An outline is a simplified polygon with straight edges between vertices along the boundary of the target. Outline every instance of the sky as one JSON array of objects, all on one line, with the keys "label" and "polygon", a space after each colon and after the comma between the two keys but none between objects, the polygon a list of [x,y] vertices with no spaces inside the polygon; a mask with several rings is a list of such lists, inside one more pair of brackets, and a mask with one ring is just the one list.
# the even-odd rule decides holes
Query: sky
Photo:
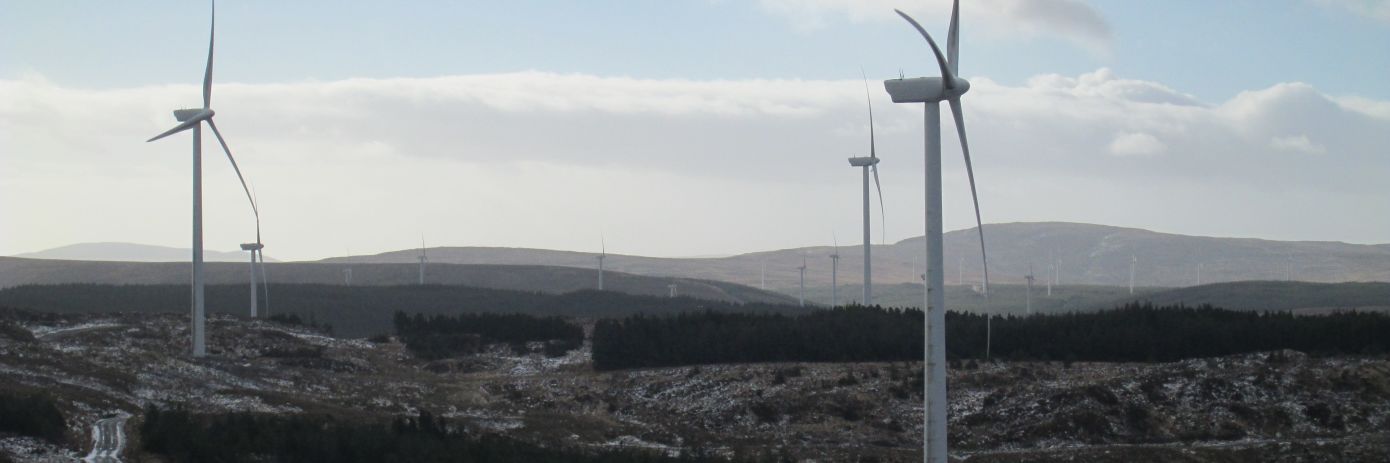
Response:
[{"label": "sky", "polygon": [[[882,230],[875,209],[874,240],[891,242],[923,234],[923,107],[889,102],[882,80],[938,73],[926,43],[891,10],[902,7],[944,42],[950,6],[946,0],[753,0],[429,2],[245,0],[218,4],[213,100],[217,122],[259,199],[267,255],[288,261],[418,247],[422,234],[428,246],[508,246],[595,251],[604,240],[610,253],[663,256],[709,256],[861,240],[860,172],[845,161],[868,151],[867,97],[873,104],[885,208]],[[1056,221],[1106,224],[1199,235],[1390,244],[1390,2],[1377,0],[1188,1],[1068,0],[964,0],[960,73],[973,84],[963,103],[985,222]],[[190,242],[190,134],[144,142],[175,124],[170,109],[198,106],[208,36],[208,3],[167,0],[0,2],[0,256],[83,242],[116,241],[187,247]],[[229,251],[255,237],[250,207],[225,157],[210,138],[203,147],[206,248]],[[946,229],[973,226],[968,184],[948,111],[943,128]]]}]

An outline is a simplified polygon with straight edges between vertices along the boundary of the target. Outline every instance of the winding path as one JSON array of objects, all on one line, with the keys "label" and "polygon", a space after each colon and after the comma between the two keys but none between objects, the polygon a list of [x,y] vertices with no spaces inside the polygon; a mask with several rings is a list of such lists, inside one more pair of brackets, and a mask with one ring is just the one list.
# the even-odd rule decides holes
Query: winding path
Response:
[{"label": "winding path", "polygon": [[94,443],[91,453],[82,460],[89,463],[119,463],[121,453],[125,444],[124,423],[129,417],[123,414],[118,416],[101,419],[94,423],[92,432]]}]

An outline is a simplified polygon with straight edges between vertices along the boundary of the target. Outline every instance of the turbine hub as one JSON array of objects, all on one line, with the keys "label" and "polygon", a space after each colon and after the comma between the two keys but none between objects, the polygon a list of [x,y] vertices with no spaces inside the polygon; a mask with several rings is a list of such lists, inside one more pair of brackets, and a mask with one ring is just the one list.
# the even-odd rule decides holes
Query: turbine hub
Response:
[{"label": "turbine hub", "polygon": [[205,120],[211,118],[215,113],[214,111],[208,108],[196,108],[194,109],[180,109],[174,111],[174,116],[178,122],[184,122],[195,119],[200,120]]}]

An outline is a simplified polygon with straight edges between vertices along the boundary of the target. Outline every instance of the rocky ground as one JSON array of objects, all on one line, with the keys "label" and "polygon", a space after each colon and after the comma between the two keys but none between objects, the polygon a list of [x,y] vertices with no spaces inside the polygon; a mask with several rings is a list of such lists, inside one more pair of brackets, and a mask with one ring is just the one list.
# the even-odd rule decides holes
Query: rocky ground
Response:
[{"label": "rocky ground", "polygon": [[[474,433],[500,433],[548,445],[559,443],[581,447],[638,447],[673,453],[698,453],[736,457],[777,449],[803,461],[920,461],[921,411],[921,365],[916,363],[718,365],[606,372],[593,372],[585,348],[557,358],[516,354],[501,346],[481,355],[431,362],[414,359],[399,343],[340,339],[274,323],[215,316],[210,322],[209,357],[198,360],[187,358],[187,318],[170,315],[46,315],[11,313],[0,317],[0,391],[44,391],[59,399],[71,425],[66,446],[0,435],[0,453],[18,461],[71,461],[88,453],[91,423],[107,415],[132,413],[127,431],[134,431],[144,405],[183,406],[202,411],[246,411],[268,413],[317,413],[369,417],[412,414],[423,407]],[[970,461],[1384,461],[1390,458],[1390,362],[1383,358],[1318,358],[1287,351],[1159,364],[1126,364],[1015,362],[958,364],[950,372],[952,456]]]}]

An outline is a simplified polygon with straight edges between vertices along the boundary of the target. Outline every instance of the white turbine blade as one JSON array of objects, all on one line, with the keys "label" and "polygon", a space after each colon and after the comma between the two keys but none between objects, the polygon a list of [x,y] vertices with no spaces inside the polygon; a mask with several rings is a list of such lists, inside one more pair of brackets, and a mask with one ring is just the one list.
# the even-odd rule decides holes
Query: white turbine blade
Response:
[{"label": "white turbine blade", "polygon": [[261,237],[259,220],[258,209],[258,197],[256,194],[254,186],[253,186],[251,191],[252,193],[252,201],[255,205],[256,223],[256,243],[261,245]]},{"label": "white turbine blade", "polygon": [[182,122],[171,129],[151,138],[146,141],[148,142],[152,142],[166,137],[173,134],[189,129],[202,120],[200,119],[190,119],[190,120]]},{"label": "white turbine blade", "polygon": [[953,5],[951,19],[948,34],[947,56],[952,72],[958,74],[959,72],[959,58],[958,54],[959,44],[959,0],[954,0]]},{"label": "white turbine blade", "polygon": [[982,222],[975,179],[973,173],[973,168],[968,145],[961,104],[959,98],[949,99],[950,106],[953,114],[961,145],[970,185],[977,223],[977,228],[981,245],[981,251],[984,273],[984,287],[987,295],[989,282],[986,250],[985,245]]},{"label": "white turbine blade", "polygon": [[253,213],[256,217],[257,223],[259,222],[258,206],[229,148],[212,119],[208,119],[207,123],[212,130],[216,138],[223,149],[235,172],[253,209]]},{"label": "white turbine blade", "polygon": [[938,62],[946,88],[954,88],[956,84],[954,75],[945,57],[939,47],[925,29],[911,17],[899,10],[894,11],[910,23],[928,42]]},{"label": "white turbine blade", "polygon": [[872,104],[871,95],[866,75],[861,68],[861,76],[863,77],[866,90],[866,101],[868,105],[868,110],[870,130],[870,158],[876,158],[875,138],[874,129],[874,122]]},{"label": "white turbine blade", "polygon": [[873,173],[875,185],[877,187],[878,195],[880,202],[880,212],[881,224],[880,228],[881,234],[881,244],[886,244],[886,215],[884,204],[884,200],[878,173],[877,164],[870,166]]},{"label": "white turbine blade", "polygon": [[213,51],[215,32],[215,0],[212,0],[212,13],[210,25],[210,29],[209,48],[205,74],[203,82],[203,96],[204,108],[210,108],[211,91],[213,67]]}]

